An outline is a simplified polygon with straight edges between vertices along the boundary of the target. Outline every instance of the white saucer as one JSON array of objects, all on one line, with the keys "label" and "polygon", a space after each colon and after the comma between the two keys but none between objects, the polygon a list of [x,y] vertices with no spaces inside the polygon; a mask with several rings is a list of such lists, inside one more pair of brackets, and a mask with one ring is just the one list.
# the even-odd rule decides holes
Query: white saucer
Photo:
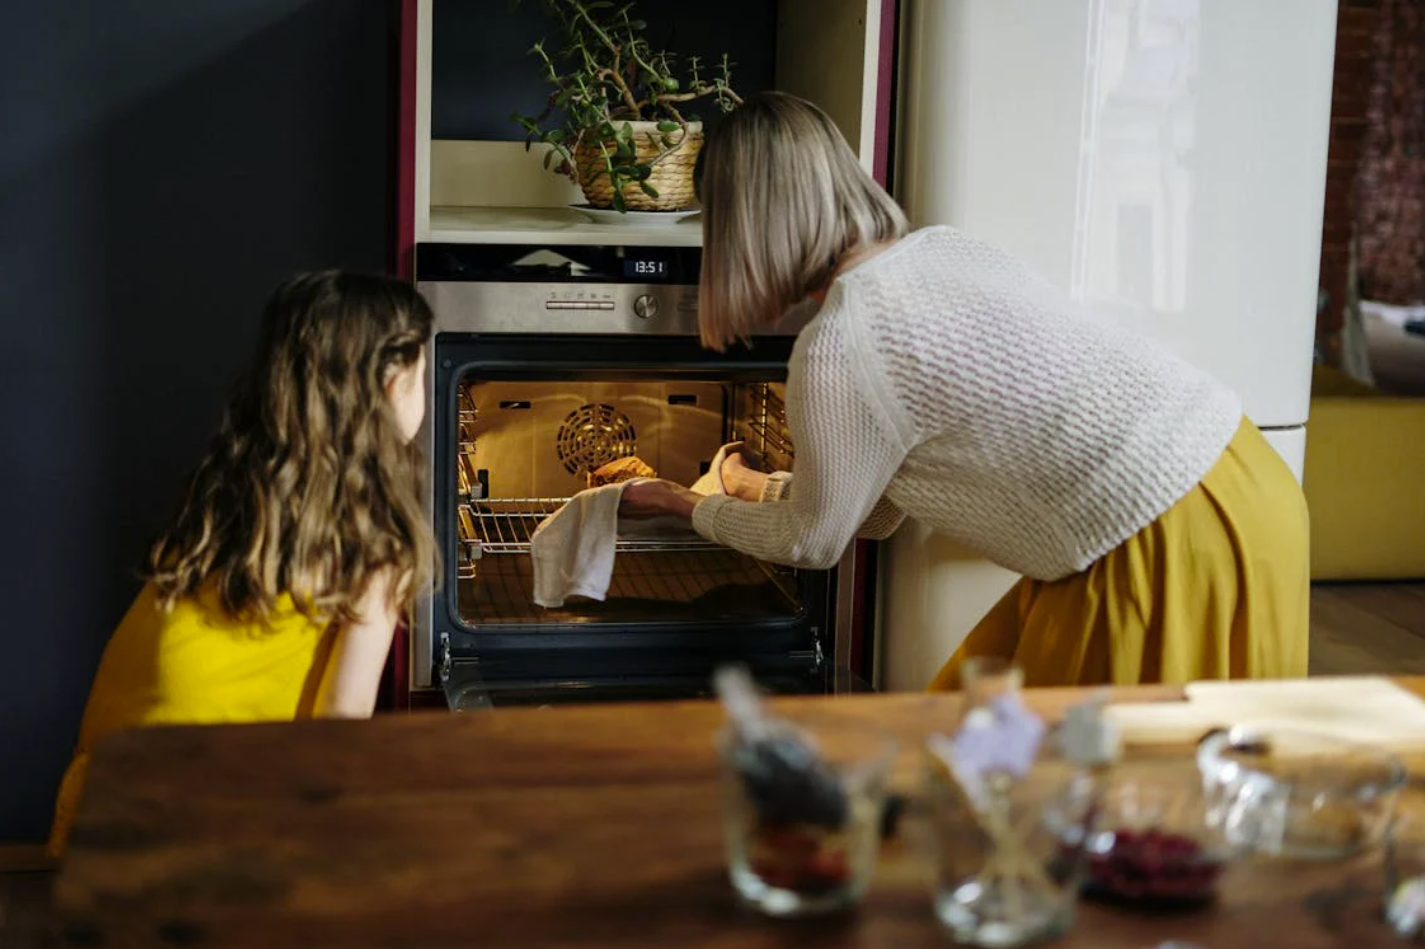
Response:
[{"label": "white saucer", "polygon": [[640,211],[632,210],[625,212],[609,209],[594,208],[586,204],[569,205],[569,207],[588,217],[591,222],[601,224],[673,225],[700,213],[700,209],[677,211]]}]

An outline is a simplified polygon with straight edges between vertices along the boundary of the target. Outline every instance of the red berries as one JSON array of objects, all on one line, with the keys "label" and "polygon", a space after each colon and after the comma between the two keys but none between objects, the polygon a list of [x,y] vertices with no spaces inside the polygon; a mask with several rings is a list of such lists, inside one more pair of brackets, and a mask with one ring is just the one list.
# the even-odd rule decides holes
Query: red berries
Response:
[{"label": "red berries", "polygon": [[1201,848],[1197,842],[1187,836],[1154,830],[1140,831],[1120,830],[1113,832],[1113,845],[1105,852],[1089,853],[1087,890],[1125,899],[1176,902],[1194,902],[1210,898],[1223,868],[1222,862]]},{"label": "red berries", "polygon": [[808,826],[760,824],[752,831],[750,861],[751,870],[767,885],[805,895],[815,895],[829,892],[845,885],[851,875],[843,836],[830,834]]}]

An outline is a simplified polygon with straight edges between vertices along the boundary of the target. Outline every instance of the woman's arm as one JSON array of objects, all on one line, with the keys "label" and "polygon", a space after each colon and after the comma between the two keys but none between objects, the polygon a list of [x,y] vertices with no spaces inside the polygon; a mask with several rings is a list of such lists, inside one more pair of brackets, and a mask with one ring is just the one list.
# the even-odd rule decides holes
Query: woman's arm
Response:
[{"label": "woman's arm", "polygon": [[820,321],[804,330],[789,365],[786,399],[789,433],[796,448],[796,487],[788,499],[775,503],[753,503],[724,495],[713,495],[696,502],[692,524],[702,536],[767,561],[806,568],[826,568],[838,562],[846,547],[877,506],[917,436],[915,424],[905,415],[872,353],[852,339],[854,319],[828,320],[829,301]]},{"label": "woman's arm", "polygon": [[[770,475],[748,466],[740,452],[729,453],[724,461],[720,473],[727,494],[742,500],[759,502],[784,501],[790,498],[794,479],[790,472],[775,472]],[[856,538],[871,540],[884,540],[891,536],[905,519],[905,515],[891,500],[882,497],[856,532]]]},{"label": "woman's arm", "polygon": [[320,717],[345,718],[369,718],[374,710],[381,678],[391,646],[399,611],[393,603],[394,579],[391,571],[385,570],[372,576],[357,604],[358,621],[339,627],[316,702],[315,714]]}]

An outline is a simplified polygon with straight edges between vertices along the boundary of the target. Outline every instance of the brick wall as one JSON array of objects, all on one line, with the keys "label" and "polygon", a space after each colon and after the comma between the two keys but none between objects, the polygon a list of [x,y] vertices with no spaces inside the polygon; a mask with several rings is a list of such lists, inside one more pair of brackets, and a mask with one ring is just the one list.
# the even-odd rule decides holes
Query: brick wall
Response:
[{"label": "brick wall", "polygon": [[1355,226],[1358,196],[1356,184],[1367,135],[1369,106],[1375,73],[1375,44],[1383,0],[1339,0],[1336,51],[1320,271],[1320,284],[1328,296],[1328,306],[1318,317],[1317,342],[1331,363],[1339,363],[1339,335],[1347,292],[1350,245]]},{"label": "brick wall", "polygon": [[1360,287],[1365,298],[1398,304],[1425,303],[1425,3],[1420,0],[1381,0],[1374,45],[1373,81],[1368,99],[1366,128],[1358,180],[1357,226],[1360,237]]}]

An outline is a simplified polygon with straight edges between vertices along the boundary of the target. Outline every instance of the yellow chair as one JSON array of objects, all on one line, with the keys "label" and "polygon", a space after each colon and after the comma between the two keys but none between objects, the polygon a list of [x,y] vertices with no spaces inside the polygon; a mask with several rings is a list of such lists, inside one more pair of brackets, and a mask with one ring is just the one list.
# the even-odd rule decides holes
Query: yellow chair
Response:
[{"label": "yellow chair", "polygon": [[1425,398],[1389,397],[1331,368],[1318,366],[1314,370],[1303,484],[1311,514],[1311,572],[1315,580],[1378,580],[1425,578]]}]

